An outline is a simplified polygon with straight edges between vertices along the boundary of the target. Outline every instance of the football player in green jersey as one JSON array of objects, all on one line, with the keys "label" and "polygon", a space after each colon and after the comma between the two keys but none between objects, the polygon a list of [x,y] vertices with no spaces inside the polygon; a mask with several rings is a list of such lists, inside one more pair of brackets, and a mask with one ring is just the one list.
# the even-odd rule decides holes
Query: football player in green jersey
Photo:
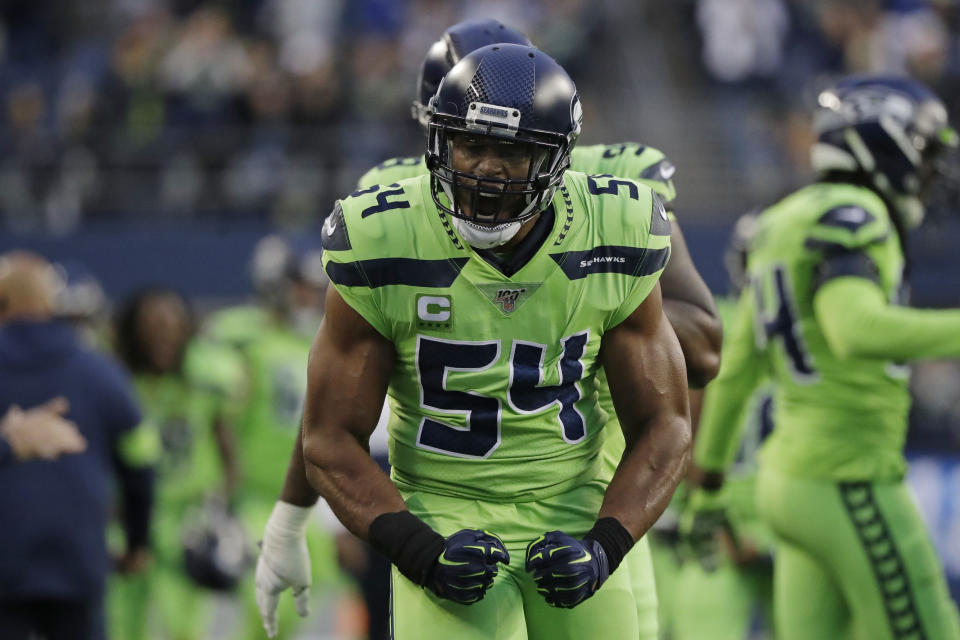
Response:
[{"label": "football player in green jersey", "polygon": [[[630,180],[565,172],[579,129],[580,105],[571,79],[548,56],[528,46],[502,44],[480,48],[459,61],[443,80],[430,121],[430,175],[360,191],[340,202],[324,227],[325,264],[332,281],[326,321],[313,346],[304,423],[304,458],[293,458],[280,506],[313,504],[313,492],[294,493],[305,471],[346,526],[380,550],[395,563],[393,621],[396,637],[585,637],[636,638],[639,633],[628,571],[613,571],[663,509],[681,476],[690,435],[682,352],[662,311],[657,280],[669,254],[669,221],[651,190]],[[606,414],[597,402],[597,371],[606,367],[629,451],[608,486],[600,458]],[[385,393],[390,396],[392,484],[371,460],[364,446]],[[293,542],[299,513],[270,519]],[[296,568],[259,566],[279,573]],[[267,535],[272,545],[284,536]]]},{"label": "football player in green jersey", "polygon": [[[130,370],[145,419],[135,434],[141,436],[124,444],[144,450],[150,433],[158,444],[155,465],[157,477],[156,503],[151,545],[154,559],[146,572],[112,579],[108,595],[112,636],[120,638],[158,637],[184,639],[208,637],[214,602],[211,593],[184,569],[183,534],[190,524],[185,513],[202,507],[207,497],[216,494],[223,498],[232,491],[236,476],[228,424],[233,396],[240,387],[239,364],[229,351],[193,338],[193,320],[185,299],[175,291],[164,288],[148,288],[132,296],[117,315],[117,352]],[[237,574],[244,569],[242,555],[236,568]]]},{"label": "football player in green jersey", "polygon": [[[328,279],[323,269],[319,247],[301,246],[296,240],[269,234],[257,243],[252,254],[250,271],[259,304],[233,307],[216,312],[208,321],[205,333],[218,343],[230,345],[239,356],[247,383],[236,421],[237,455],[242,476],[237,493],[237,511],[250,531],[262,531],[276,498],[276,486],[282,474],[276,461],[286,459],[297,437],[306,385],[307,357],[312,339],[320,324]],[[333,538],[316,520],[309,529],[310,545],[316,559],[311,568],[310,578],[332,583],[336,579]],[[259,634],[259,613],[250,584],[243,591],[247,633],[252,638]],[[282,609],[284,636],[295,634],[297,618],[293,605]]]},{"label": "football player in green jersey", "polygon": [[[672,249],[671,259],[660,281],[665,312],[677,334],[685,357],[690,388],[700,389],[715,376],[719,367],[720,335],[719,316],[710,293],[693,263],[673,210],[676,191],[673,181],[674,167],[660,150],[640,144],[629,142],[609,145],[576,146],[571,153],[571,169],[585,173],[629,177],[648,186],[664,200],[672,223],[671,241]],[[444,75],[455,62],[478,46],[495,42],[530,44],[524,35],[493,20],[473,22],[469,21],[452,26],[430,49],[422,64],[418,78],[419,96],[412,106],[412,116],[426,128],[429,112],[427,105]],[[671,604],[667,595],[654,585],[651,561],[656,559],[657,573],[665,584],[672,582],[675,532],[675,517],[663,519],[648,537],[638,543],[626,561],[630,564],[641,622],[641,640],[657,638],[658,617],[664,621]],[[366,189],[378,184],[387,185],[403,179],[426,174],[425,155],[388,159],[359,178],[358,189]],[[601,379],[600,403],[611,417],[608,423],[609,433],[604,449],[604,461],[611,478],[622,456],[624,444],[606,383]],[[693,402],[699,402],[699,392],[692,392]]]},{"label": "football player in green jersey", "polygon": [[761,450],[756,499],[758,510],[778,540],[774,588],[776,636],[787,640],[845,638],[960,638],[956,608],[949,598],[942,569],[904,482],[905,464],[903,453],[909,403],[907,372],[900,363],[925,358],[960,357],[960,311],[915,309],[901,306],[904,283],[906,231],[922,221],[924,199],[935,187],[945,152],[958,144],[942,101],[919,83],[903,78],[867,76],[847,78],[820,94],[814,124],[818,137],[811,158],[822,177],[763,212],[748,258],[749,285],[742,295],[714,392],[704,408],[695,454],[706,489],[718,488],[737,439],[730,435],[763,369],[757,363],[768,358],[775,385],[775,429]]}]

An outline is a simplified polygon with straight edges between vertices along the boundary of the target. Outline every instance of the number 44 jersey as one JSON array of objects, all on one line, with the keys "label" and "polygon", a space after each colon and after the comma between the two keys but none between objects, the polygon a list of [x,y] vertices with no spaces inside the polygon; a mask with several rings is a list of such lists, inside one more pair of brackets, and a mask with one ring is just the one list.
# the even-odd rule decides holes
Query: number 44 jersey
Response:
[{"label": "number 44 jersey", "polygon": [[[905,468],[902,454],[909,404],[906,369],[879,358],[844,358],[831,351],[815,312],[814,301],[818,288],[837,277],[863,277],[877,283],[893,304],[900,302],[904,260],[899,239],[884,202],[871,190],[849,184],[817,183],[796,192],[761,214],[747,263],[751,284],[744,292],[724,353],[725,366],[757,372],[758,367],[735,367],[745,358],[768,357],[776,387],[774,429],[761,454],[764,463],[789,474],[833,480],[900,478]],[[701,424],[721,419],[715,407],[705,407]]]},{"label": "number 44 jersey", "polygon": [[397,358],[390,382],[390,452],[394,480],[400,488],[492,501],[527,501],[550,497],[596,478],[600,472],[600,451],[607,414],[598,406],[596,374],[601,365],[598,354],[603,334],[627,318],[654,288],[670,253],[670,226],[662,205],[648,188],[633,181],[568,171],[548,210],[529,235],[543,240],[524,263],[522,242],[512,260],[468,247],[432,200],[429,175],[360,190],[338,203],[323,228],[324,266],[338,291],[375,329],[396,345]]}]

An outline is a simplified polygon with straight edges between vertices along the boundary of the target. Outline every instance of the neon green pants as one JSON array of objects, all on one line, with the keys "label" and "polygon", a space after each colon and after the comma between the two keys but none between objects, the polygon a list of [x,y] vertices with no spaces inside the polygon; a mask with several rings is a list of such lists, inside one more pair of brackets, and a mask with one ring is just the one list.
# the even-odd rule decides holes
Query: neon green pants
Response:
[{"label": "neon green pants", "polygon": [[960,626],[955,605],[950,599],[942,567],[904,482],[857,482],[835,483],[796,477],[761,468],[757,486],[758,511],[778,539],[774,581],[774,613],[777,636],[780,640],[904,640],[918,638],[945,640],[960,640]]}]

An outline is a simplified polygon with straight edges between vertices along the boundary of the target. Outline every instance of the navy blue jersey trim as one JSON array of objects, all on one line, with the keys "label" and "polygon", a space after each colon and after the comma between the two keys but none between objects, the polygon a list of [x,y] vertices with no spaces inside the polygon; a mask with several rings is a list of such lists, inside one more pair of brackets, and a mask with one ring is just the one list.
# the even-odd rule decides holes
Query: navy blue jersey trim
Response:
[{"label": "navy blue jersey trim", "polygon": [[382,258],[343,263],[328,261],[326,269],[332,283],[343,286],[364,286],[375,288],[392,285],[403,285],[434,288],[443,288],[450,287],[458,276],[468,258],[457,258],[434,260],[425,260],[405,258]]},{"label": "navy blue jersey trim", "polygon": [[619,273],[636,277],[646,276],[657,272],[666,265],[670,253],[669,248],[654,249],[607,245],[584,251],[571,251],[549,255],[570,280],[577,280],[598,273]]},{"label": "navy blue jersey trim", "polygon": [[324,223],[322,229],[321,241],[323,250],[336,251],[350,250],[352,248],[346,226],[340,201],[337,201],[333,210]]},{"label": "navy blue jersey trim", "polygon": [[847,229],[851,232],[855,232],[876,220],[876,216],[871,213],[862,207],[855,205],[844,205],[832,208],[823,214],[819,219],[817,224],[820,225]]},{"label": "navy blue jersey trim", "polygon": [[827,254],[842,254],[865,249],[868,247],[886,242],[889,234],[883,234],[882,236],[875,238],[860,246],[856,247],[850,247],[843,243],[835,242],[813,238],[807,238],[804,244],[805,248],[812,251],[821,251]]},{"label": "navy blue jersey trim", "polygon": [[665,205],[663,200],[658,194],[653,193],[653,210],[651,216],[650,234],[654,236],[671,236],[672,231],[671,224],[667,215]]},{"label": "navy blue jersey trim", "polygon": [[828,254],[815,268],[813,287],[815,291],[828,281],[839,277],[850,276],[863,278],[881,286],[881,281],[878,268],[874,261],[865,253],[861,251]]},{"label": "navy blue jersey trim", "polygon": [[911,581],[890,525],[887,521],[874,494],[873,485],[868,482],[844,482],[839,484],[840,496],[851,523],[855,529],[863,549],[869,560],[882,598],[891,635],[894,640],[926,640],[928,636],[923,626],[923,619],[919,614]]}]

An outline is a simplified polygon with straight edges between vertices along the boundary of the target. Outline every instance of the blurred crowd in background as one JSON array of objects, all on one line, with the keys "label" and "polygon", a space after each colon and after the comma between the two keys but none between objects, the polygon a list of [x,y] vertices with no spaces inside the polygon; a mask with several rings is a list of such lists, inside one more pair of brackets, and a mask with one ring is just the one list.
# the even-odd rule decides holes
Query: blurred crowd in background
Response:
[{"label": "blurred crowd in background", "polygon": [[[197,309],[207,311],[238,292],[212,281],[198,291],[199,267],[168,252],[169,264],[143,259],[135,247],[156,244],[156,235],[138,245],[127,243],[129,229],[164,230],[166,246],[186,246],[204,233],[224,234],[224,249],[204,257],[213,273],[226,262],[252,295],[255,286],[248,270],[256,237],[275,231],[309,238],[337,199],[351,191],[361,173],[388,157],[417,155],[425,145],[422,131],[408,113],[422,56],[446,27],[462,19],[494,17],[524,32],[569,70],[584,100],[584,144],[636,140],[663,150],[677,167],[677,210],[695,260],[716,294],[725,291],[719,260],[733,221],[743,212],[768,204],[809,177],[810,113],[818,88],[844,73],[881,71],[912,75],[929,84],[947,103],[953,123],[960,122],[960,3],[953,0],[409,0],[7,0],[0,4],[0,248],[38,246],[87,289],[67,287],[64,303],[70,314],[105,320],[111,297],[117,304],[135,288],[116,286],[115,273],[96,273],[97,264],[70,265],[56,248],[87,246],[84,255],[111,255],[109,271],[126,270],[127,283],[169,285],[187,292]],[[912,444],[914,452],[960,453],[960,370],[955,363],[928,363],[915,369]],[[960,259],[951,240],[960,232],[959,205],[917,233],[917,303],[956,306],[960,292]],[[960,465],[923,467],[931,487],[960,486]],[[936,538],[959,540],[960,506],[954,505],[931,527]],[[248,239],[227,244],[227,233],[247,229]],[[945,562],[960,576],[960,547]],[[276,490],[286,458],[276,459]],[[309,338],[297,343],[305,360]]]},{"label": "blurred crowd in background", "polygon": [[450,2],[441,0],[97,0],[72,4],[55,0],[7,0],[0,11],[0,102],[5,126],[0,131],[0,209],[6,230],[68,233],[93,221],[172,221],[184,225],[197,218],[266,220],[289,228],[307,227],[370,166],[394,155],[409,155],[423,139],[407,115],[422,54],[444,28],[462,18],[494,16],[530,34],[535,43],[567,67],[584,95],[586,142],[638,139],[666,150],[678,165],[681,202],[690,221],[724,219],[769,200],[804,176],[809,135],[806,116],[818,85],[839,73],[865,71],[907,72],[929,83],[956,111],[960,92],[960,10],[953,0],[695,0],[647,2],[560,0]]}]

